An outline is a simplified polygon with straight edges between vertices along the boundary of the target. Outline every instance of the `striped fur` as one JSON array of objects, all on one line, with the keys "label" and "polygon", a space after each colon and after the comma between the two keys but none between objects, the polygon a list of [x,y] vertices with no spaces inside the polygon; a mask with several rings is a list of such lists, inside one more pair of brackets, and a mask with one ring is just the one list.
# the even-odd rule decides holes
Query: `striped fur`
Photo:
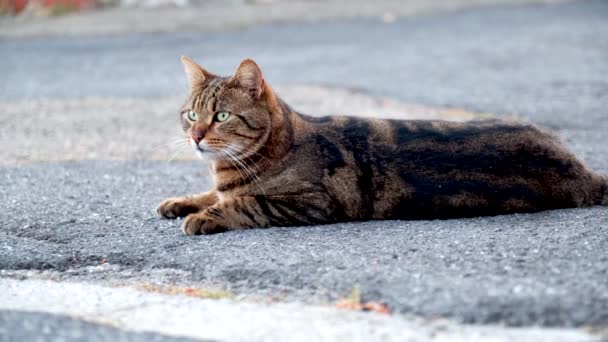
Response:
[{"label": "striped fur", "polygon": [[[158,208],[159,215],[168,218],[186,216],[182,229],[188,234],[205,234],[256,227],[317,225],[335,222],[386,219],[439,219],[493,215],[608,204],[608,182],[606,177],[591,172],[554,137],[529,124],[499,121],[483,121],[463,123],[440,121],[407,121],[364,119],[351,117],[312,117],[297,113],[281,100],[264,81],[256,64],[249,60],[243,61],[233,76],[228,78],[214,76],[184,57],[184,65],[191,84],[191,94],[182,111],[182,122],[187,136],[202,135],[206,150],[200,152],[213,158],[214,189],[200,195],[166,200]],[[230,118],[224,122],[213,121],[214,115],[221,111],[230,112]],[[198,119],[192,123],[185,114],[191,110],[198,114]]]}]

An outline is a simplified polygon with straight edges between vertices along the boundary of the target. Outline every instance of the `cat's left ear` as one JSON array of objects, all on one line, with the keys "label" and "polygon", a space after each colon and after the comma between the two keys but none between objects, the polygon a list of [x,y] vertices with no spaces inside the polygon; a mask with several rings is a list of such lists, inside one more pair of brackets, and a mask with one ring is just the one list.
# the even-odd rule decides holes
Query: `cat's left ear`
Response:
[{"label": "cat's left ear", "polygon": [[204,69],[188,56],[181,56],[181,61],[186,75],[188,80],[190,91],[192,91],[204,83],[206,79],[215,76],[208,72]]},{"label": "cat's left ear", "polygon": [[258,66],[253,60],[249,59],[244,59],[239,65],[232,78],[236,82],[241,86],[248,90],[254,97],[259,98],[264,92],[265,85],[261,70]]}]

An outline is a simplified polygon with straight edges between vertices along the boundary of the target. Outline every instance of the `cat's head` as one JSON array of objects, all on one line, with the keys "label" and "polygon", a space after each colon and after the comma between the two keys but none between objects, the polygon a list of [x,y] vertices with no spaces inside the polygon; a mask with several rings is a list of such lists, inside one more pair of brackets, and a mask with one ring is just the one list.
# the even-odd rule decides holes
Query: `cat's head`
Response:
[{"label": "cat's head", "polygon": [[188,57],[182,56],[181,60],[189,83],[190,91],[189,97],[182,109],[181,114],[182,125],[188,140],[200,156],[208,156],[214,159],[239,159],[255,153],[266,140],[272,129],[273,116],[279,115],[280,110],[275,96],[272,90],[264,80],[260,69],[253,60],[247,59],[242,61],[232,76],[228,77],[222,77],[214,75],[204,69]]}]

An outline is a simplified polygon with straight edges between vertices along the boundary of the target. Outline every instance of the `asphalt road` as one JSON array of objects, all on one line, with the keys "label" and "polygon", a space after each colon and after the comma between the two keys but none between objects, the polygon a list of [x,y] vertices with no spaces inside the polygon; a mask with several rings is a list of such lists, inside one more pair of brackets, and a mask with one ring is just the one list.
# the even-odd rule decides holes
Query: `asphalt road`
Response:
[{"label": "asphalt road", "polygon": [[[608,325],[608,214],[605,207],[462,220],[354,223],[305,228],[253,230],[190,238],[179,233],[179,221],[158,220],[151,210],[166,196],[184,194],[196,183],[203,191],[210,183],[203,166],[196,162],[105,162],[101,161],[9,165],[0,167],[0,269],[51,269],[61,271],[100,263],[102,259],[132,272],[130,277],[144,279],[157,270],[178,269],[191,273],[180,281],[225,284],[237,292],[302,299],[313,298],[334,299],[347,293],[353,286],[360,285],[364,299],[384,301],[396,312],[419,314],[426,317],[445,316],[463,322],[561,326]],[[571,148],[596,170],[608,173],[608,79],[608,3],[601,0],[544,7],[494,8],[403,20],[390,25],[372,21],[276,26],[219,34],[136,35],[104,38],[1,40],[0,100],[82,96],[142,97],[179,92],[184,84],[176,57],[185,53],[194,56],[212,71],[229,73],[244,56],[258,59],[272,83],[320,83],[361,88],[372,93],[423,104],[461,107],[506,115],[514,114],[559,131]],[[89,273],[84,269],[71,275],[99,281],[112,277],[112,273]]]}]

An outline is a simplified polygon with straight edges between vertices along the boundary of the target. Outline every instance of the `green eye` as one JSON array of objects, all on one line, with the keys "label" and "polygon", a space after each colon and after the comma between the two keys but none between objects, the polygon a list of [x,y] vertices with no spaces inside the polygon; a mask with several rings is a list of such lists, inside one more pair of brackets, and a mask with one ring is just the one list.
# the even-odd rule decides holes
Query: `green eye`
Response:
[{"label": "green eye", "polygon": [[194,121],[198,120],[197,119],[197,113],[193,112],[195,111],[189,110],[191,111],[188,111],[187,115],[189,120]]},{"label": "green eye", "polygon": [[218,112],[215,116],[215,120],[219,122],[222,122],[227,120],[230,115],[230,113],[226,112]]}]

